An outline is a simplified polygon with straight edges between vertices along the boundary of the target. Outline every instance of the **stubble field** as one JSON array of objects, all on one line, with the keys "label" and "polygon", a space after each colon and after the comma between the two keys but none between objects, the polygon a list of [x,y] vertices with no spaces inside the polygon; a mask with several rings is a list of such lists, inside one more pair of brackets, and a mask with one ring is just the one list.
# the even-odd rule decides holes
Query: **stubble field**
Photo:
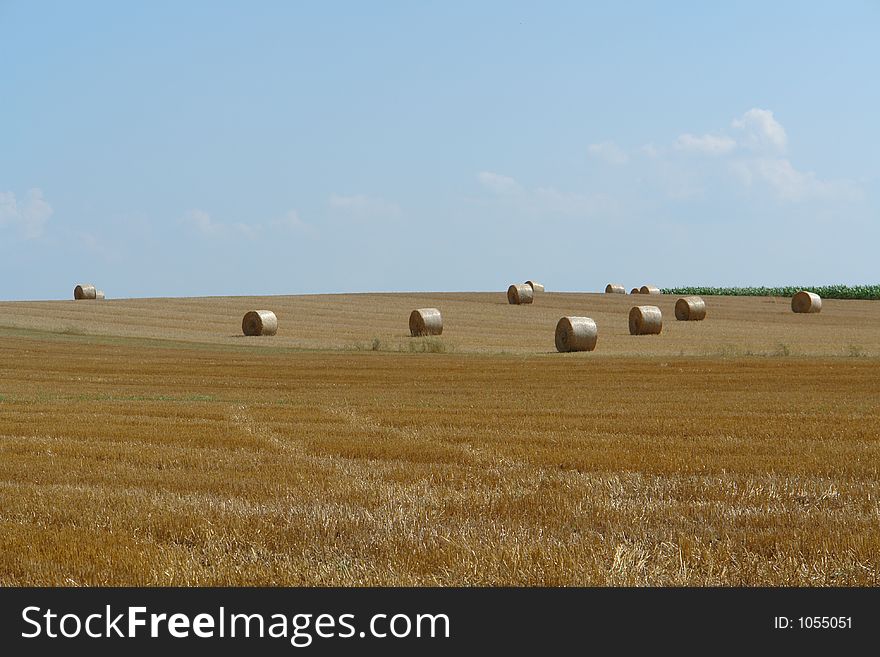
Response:
[{"label": "stubble field", "polygon": [[[706,322],[674,322],[673,298],[545,293],[533,306],[508,306],[503,293],[463,293],[0,303],[0,584],[119,585],[125,584],[434,585],[519,584],[564,585],[880,585],[880,303],[826,300],[819,315],[793,315],[786,299],[710,298]],[[556,354],[552,329],[563,314],[590,315],[599,324],[599,345],[594,353]],[[626,311],[635,303],[660,303],[665,320],[661,336],[628,336]],[[435,305],[445,314],[442,338],[407,338],[408,312]],[[275,310],[280,333],[272,338],[240,337],[241,316],[256,307]]]}]

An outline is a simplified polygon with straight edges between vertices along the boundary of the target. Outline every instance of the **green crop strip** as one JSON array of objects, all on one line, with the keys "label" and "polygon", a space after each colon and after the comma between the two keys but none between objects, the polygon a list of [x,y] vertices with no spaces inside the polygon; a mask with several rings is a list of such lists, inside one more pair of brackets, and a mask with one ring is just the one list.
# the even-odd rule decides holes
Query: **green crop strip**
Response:
[{"label": "green crop strip", "polygon": [[840,285],[822,285],[818,286],[750,287],[685,287],[663,288],[662,292],[666,294],[712,296],[767,296],[790,297],[799,291],[804,290],[813,292],[825,299],[856,299],[875,300],[880,299],[880,285],[858,285],[854,286]]}]

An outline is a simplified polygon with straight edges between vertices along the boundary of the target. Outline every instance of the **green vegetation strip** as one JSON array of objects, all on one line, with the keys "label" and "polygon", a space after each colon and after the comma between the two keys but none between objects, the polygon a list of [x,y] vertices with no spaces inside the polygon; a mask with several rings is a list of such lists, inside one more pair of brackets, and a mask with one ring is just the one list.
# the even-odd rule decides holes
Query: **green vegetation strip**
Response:
[{"label": "green vegetation strip", "polygon": [[875,300],[880,299],[880,285],[858,285],[854,286],[840,285],[821,285],[817,286],[752,287],[687,287],[665,288],[661,289],[664,294],[709,296],[769,296],[790,297],[802,290],[814,292],[824,299],[858,299]]}]

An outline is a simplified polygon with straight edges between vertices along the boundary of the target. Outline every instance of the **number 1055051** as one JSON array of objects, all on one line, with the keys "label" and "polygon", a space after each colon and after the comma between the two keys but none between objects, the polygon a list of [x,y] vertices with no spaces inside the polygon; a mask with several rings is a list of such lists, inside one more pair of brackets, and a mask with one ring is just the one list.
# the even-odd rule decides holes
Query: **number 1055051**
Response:
[{"label": "number 1055051", "polygon": [[774,617],[774,629],[787,629],[791,628],[804,629],[852,629],[852,617],[842,616],[804,616],[793,618],[781,616]]}]

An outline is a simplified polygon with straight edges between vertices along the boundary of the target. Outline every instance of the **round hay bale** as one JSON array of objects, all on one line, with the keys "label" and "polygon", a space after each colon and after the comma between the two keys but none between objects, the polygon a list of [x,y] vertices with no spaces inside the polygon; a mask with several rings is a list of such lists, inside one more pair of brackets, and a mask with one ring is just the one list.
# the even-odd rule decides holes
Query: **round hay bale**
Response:
[{"label": "round hay bale", "polygon": [[534,281],[529,280],[524,283],[531,287],[534,293],[545,292],[545,289],[544,285]]},{"label": "round hay bale", "polygon": [[660,334],[662,329],[662,315],[660,309],[655,306],[635,306],[630,310],[629,317],[629,330],[631,335],[639,335]]},{"label": "round hay bale", "polygon": [[606,285],[605,292],[607,294],[626,294],[625,288],[623,285],[608,283],[610,284]]},{"label": "round hay bale", "polygon": [[821,311],[822,303],[821,297],[813,292],[805,291],[799,291],[792,297],[791,304],[792,311],[796,313],[817,313]]},{"label": "round hay bale", "polygon": [[97,296],[97,291],[94,285],[88,284],[79,284],[74,289],[74,300],[94,300]]},{"label": "round hay bale", "polygon": [[660,289],[654,286],[647,285],[643,285],[639,290],[640,294],[660,295],[661,293]]},{"label": "round hay bale", "polygon": [[632,295],[640,294],[640,289],[638,288],[632,288],[630,292],[631,296]]},{"label": "round hay bale", "polygon": [[518,285],[514,284],[509,286],[507,293],[507,297],[510,304],[518,305],[525,304],[531,304],[534,299],[534,291],[531,285],[524,284]]},{"label": "round hay bale", "polygon": [[96,300],[104,300],[105,298],[105,294],[103,290],[96,290]]},{"label": "round hay bale", "polygon": [[256,311],[250,311],[245,314],[242,321],[242,330],[245,336],[268,336],[275,335],[277,331],[278,325],[277,317],[272,311],[264,310],[258,310]]},{"label": "round hay bale", "polygon": [[703,320],[706,316],[706,305],[704,300],[698,296],[686,296],[678,299],[675,305],[675,316],[677,320],[684,321],[696,321]]},{"label": "round hay bale", "polygon": [[560,352],[591,351],[595,349],[598,335],[597,325],[593,319],[586,317],[566,317],[561,318],[556,325],[555,340],[556,348]]},{"label": "round hay bale", "polygon": [[440,335],[442,334],[442,319],[440,311],[435,308],[420,308],[412,311],[409,318],[409,328],[413,337]]}]

